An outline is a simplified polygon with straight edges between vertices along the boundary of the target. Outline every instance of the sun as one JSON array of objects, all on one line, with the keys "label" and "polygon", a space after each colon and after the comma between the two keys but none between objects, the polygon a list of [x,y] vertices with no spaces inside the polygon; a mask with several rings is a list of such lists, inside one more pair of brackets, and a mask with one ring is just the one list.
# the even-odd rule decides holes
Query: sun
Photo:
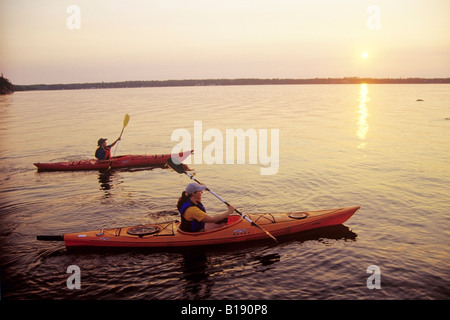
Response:
[{"label": "sun", "polygon": [[367,52],[363,52],[361,55],[361,56],[363,59],[367,59],[369,55]]}]

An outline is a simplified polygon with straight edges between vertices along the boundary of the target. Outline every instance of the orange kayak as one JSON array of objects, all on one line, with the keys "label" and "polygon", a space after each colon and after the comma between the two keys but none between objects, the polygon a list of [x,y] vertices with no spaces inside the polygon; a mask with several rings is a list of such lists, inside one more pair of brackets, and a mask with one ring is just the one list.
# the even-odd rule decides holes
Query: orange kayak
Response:
[{"label": "orange kayak", "polygon": [[[193,233],[186,232],[179,230],[179,221],[172,221],[163,223],[134,226],[74,233],[69,233],[62,236],[38,236],[38,240],[64,240],[66,247],[70,248],[83,247],[100,247],[161,248],[195,246],[237,243],[256,240],[267,239],[268,235],[238,215],[231,215],[225,225],[219,228],[208,231],[204,231]],[[293,234],[312,229],[341,224],[348,220],[361,206],[340,208],[316,211],[284,213],[247,214],[251,220],[276,237]]]},{"label": "orange kayak", "polygon": [[65,171],[88,170],[99,170],[111,168],[113,169],[118,168],[126,168],[147,167],[161,165],[165,164],[169,158],[175,155],[179,160],[181,162],[191,154],[193,150],[187,151],[178,154],[144,155],[126,155],[116,156],[109,160],[99,161],[96,159],[83,160],[53,163],[34,163],[38,170],[39,171]]}]

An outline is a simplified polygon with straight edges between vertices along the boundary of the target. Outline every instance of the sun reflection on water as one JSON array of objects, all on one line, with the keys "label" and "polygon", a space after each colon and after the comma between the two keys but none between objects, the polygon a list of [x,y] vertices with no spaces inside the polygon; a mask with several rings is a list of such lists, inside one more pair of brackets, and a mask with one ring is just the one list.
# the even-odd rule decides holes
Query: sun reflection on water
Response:
[{"label": "sun reflection on water", "polygon": [[367,84],[363,83],[360,89],[360,102],[358,111],[359,115],[358,125],[357,136],[361,141],[358,148],[363,149],[367,146],[366,137],[369,130],[369,126],[367,120],[369,114],[368,113],[367,103],[371,100],[368,95],[369,92]]}]

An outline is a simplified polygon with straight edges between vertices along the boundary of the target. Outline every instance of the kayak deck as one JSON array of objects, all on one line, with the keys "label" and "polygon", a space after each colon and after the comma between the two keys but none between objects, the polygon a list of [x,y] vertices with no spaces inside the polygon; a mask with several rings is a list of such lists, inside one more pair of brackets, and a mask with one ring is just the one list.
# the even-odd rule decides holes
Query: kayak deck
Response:
[{"label": "kayak deck", "polygon": [[[133,226],[66,234],[64,236],[66,247],[125,247],[140,248],[144,247],[161,248],[196,246],[234,243],[265,239],[269,237],[263,231],[255,227],[238,215],[232,215],[225,226],[213,230],[191,233],[179,230],[179,221],[173,221],[155,224]],[[340,208],[316,211],[284,213],[277,213],[251,214],[247,215],[250,219],[276,237],[288,235],[312,229],[341,224],[348,220],[360,207],[355,205],[354,207]]]}]

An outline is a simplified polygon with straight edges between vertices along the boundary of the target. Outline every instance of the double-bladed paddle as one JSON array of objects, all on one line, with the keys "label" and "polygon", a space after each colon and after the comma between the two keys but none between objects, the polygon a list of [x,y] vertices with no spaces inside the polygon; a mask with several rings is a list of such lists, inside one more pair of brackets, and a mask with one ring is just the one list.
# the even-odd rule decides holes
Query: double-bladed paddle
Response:
[{"label": "double-bladed paddle", "polygon": [[[200,182],[187,172],[184,168],[182,163],[174,163],[179,161],[169,158],[167,162],[168,165],[178,173],[182,174],[186,174],[191,180],[193,180],[199,184],[201,184],[201,182]],[[270,237],[278,243],[277,239],[266,230],[254,222],[247,216],[239,211],[240,210],[235,209],[236,214],[237,213],[243,218],[248,221],[251,225],[256,227],[263,231],[264,232]],[[209,191],[209,192],[221,201],[228,206],[230,206],[231,205],[211,190],[207,188],[207,186],[205,190]]]}]

